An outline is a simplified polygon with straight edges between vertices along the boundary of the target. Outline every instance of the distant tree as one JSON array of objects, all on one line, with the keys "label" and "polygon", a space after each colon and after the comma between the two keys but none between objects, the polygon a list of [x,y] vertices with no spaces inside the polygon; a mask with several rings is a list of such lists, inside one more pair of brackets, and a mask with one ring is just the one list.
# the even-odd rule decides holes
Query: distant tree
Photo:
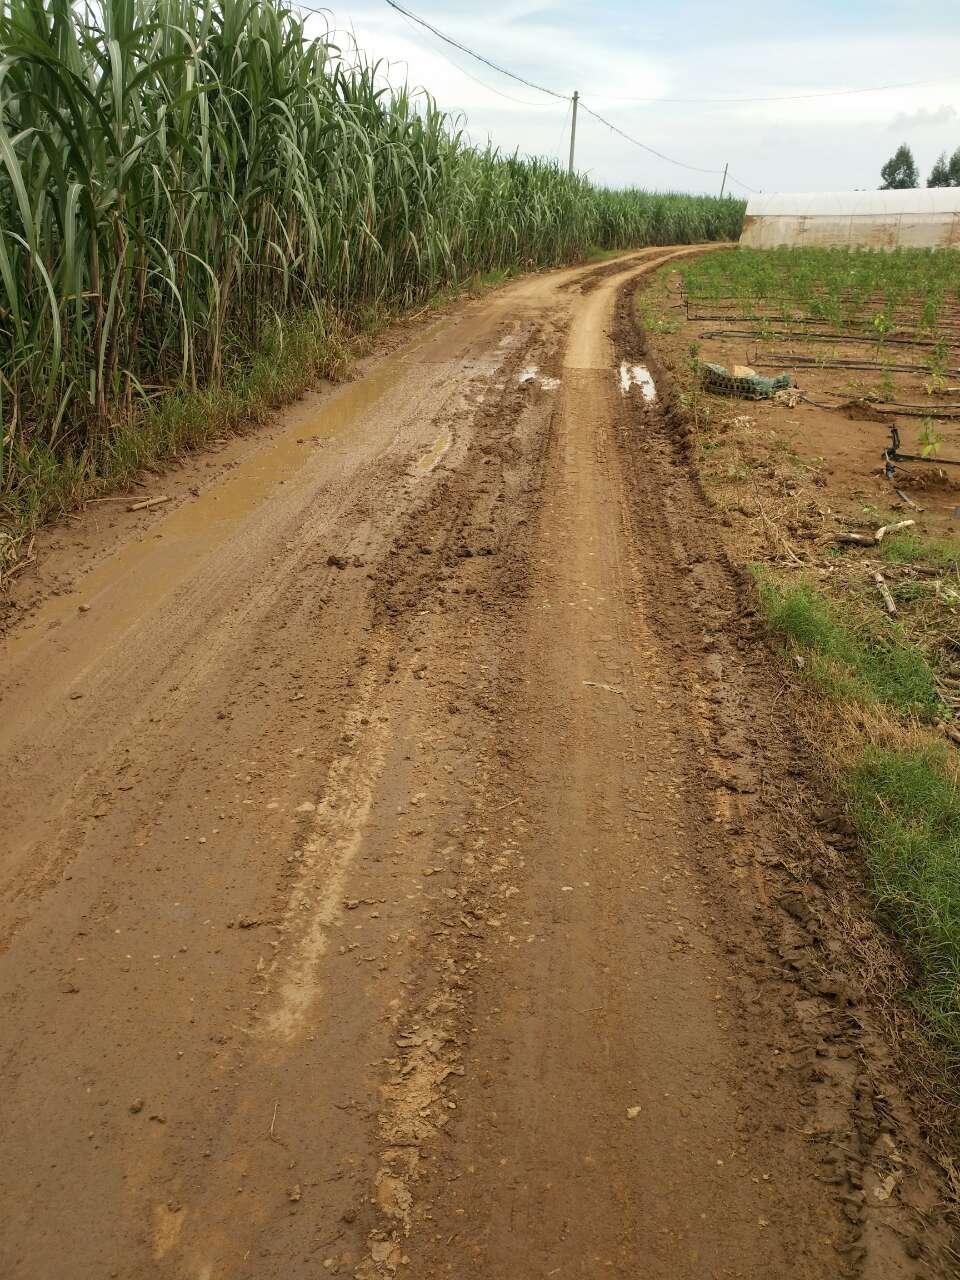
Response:
[{"label": "distant tree", "polygon": [[934,165],[927,182],[927,187],[960,187],[960,147],[958,147],[948,161],[946,153],[941,153]]},{"label": "distant tree", "polygon": [[901,144],[891,159],[881,168],[882,190],[917,188],[919,181],[919,173],[910,148],[905,144]]},{"label": "distant tree", "polygon": [[948,187],[952,185],[949,165],[944,151],[936,161],[927,180],[927,188],[942,187]]}]

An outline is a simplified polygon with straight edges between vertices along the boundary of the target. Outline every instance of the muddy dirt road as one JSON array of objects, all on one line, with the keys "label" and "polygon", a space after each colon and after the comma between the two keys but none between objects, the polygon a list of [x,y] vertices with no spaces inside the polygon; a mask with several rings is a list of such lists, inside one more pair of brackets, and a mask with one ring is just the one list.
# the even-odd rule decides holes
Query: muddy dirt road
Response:
[{"label": "muddy dirt road", "polygon": [[797,873],[793,850],[812,806],[767,681],[767,664],[672,430],[644,387],[628,292],[662,252],[527,279],[451,311],[339,390],[302,401],[270,434],[234,447],[166,509],[94,529],[90,514],[50,560],[51,591],[4,639],[0,747],[2,1049],[0,1273],[7,1280],[102,1280],[106,1277],[270,1280],[328,1276],[535,1280],[543,1277],[810,1278],[947,1274],[918,1227],[934,1193],[857,994],[839,974],[841,943],[825,932],[821,888]]}]

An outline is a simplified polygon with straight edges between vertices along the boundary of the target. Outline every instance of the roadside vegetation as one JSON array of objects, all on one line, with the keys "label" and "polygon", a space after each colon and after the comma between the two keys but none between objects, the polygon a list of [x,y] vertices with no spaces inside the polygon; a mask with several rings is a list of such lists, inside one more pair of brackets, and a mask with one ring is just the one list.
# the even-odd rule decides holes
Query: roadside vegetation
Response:
[{"label": "roadside vegetation", "polygon": [[772,631],[782,638],[798,669],[822,692],[832,697],[852,699],[865,704],[878,704],[926,722],[935,722],[944,709],[930,660],[900,626],[880,628],[870,609],[842,608],[805,579],[786,581],[762,572],[758,576],[759,595],[764,615]]},{"label": "roadside vegetation", "polygon": [[[860,857],[878,915],[897,936],[914,963],[913,1000],[952,1062],[960,1062],[960,538],[960,468],[937,464],[937,449],[960,458],[956,366],[960,332],[960,254],[823,250],[738,250],[707,255],[663,272],[637,303],[654,347],[672,375],[692,429],[691,447],[732,557],[754,574],[760,615],[797,686],[799,720],[860,839]],[[766,368],[792,369],[802,395],[758,404],[707,394],[699,381],[700,360],[732,361],[735,351]],[[886,476],[882,458],[889,422],[937,443],[927,460],[900,463]],[[855,424],[847,413],[851,397],[871,411]],[[859,455],[850,443],[856,431],[865,442]],[[834,340],[814,345],[813,334],[831,334]]]},{"label": "roadside vegetation", "polygon": [[759,594],[762,615],[790,666],[823,699],[820,714],[813,717],[818,759],[835,758],[834,777],[852,823],[860,836],[869,884],[881,916],[906,946],[918,966],[914,1000],[954,1060],[960,1061],[960,781],[954,743],[937,728],[954,722],[949,687],[940,684],[944,666],[900,625],[890,627],[856,594],[827,593],[804,579],[761,576]]},{"label": "roadside vegetation", "polygon": [[0,34],[5,59],[0,84],[0,508],[8,555],[26,528],[143,462],[200,439],[215,431],[302,389],[319,372],[340,368],[350,339],[445,292],[493,275],[580,260],[591,251],[737,236],[744,206],[739,201],[600,189],[550,163],[469,146],[458,123],[425,95],[385,89],[376,63],[344,58],[330,40],[309,38],[302,13],[279,0],[250,5],[234,0],[109,0],[101,6],[75,6],[68,0],[1,0]]},{"label": "roadside vegetation", "polygon": [[913,955],[919,969],[914,999],[955,1063],[960,1059],[960,896],[960,793],[955,762],[943,747],[929,742],[910,748],[870,744],[848,768],[842,780],[848,809],[861,836],[874,896],[882,914]]}]

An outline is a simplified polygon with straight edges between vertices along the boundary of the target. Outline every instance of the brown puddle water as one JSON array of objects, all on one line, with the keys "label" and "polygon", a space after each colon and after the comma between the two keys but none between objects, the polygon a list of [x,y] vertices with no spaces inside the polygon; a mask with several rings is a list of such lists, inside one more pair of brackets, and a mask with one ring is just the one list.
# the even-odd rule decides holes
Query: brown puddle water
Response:
[{"label": "brown puddle water", "polygon": [[[216,483],[151,525],[139,540],[127,542],[106,561],[87,573],[73,591],[49,598],[36,612],[29,627],[19,629],[0,643],[0,654],[8,669],[72,617],[83,628],[84,642],[94,651],[96,642],[124,629],[189,575],[197,560],[224,543],[245,518],[258,507],[281,482],[291,479],[314,457],[309,444],[344,433],[402,377],[413,356],[433,335],[441,320],[426,330],[417,343],[381,360],[374,372],[321,398],[313,412],[296,412],[293,424],[277,438],[252,453]],[[90,612],[79,612],[80,604],[90,606]],[[123,582],[123,592],[113,590]]]},{"label": "brown puddle water", "polygon": [[423,476],[429,473],[449,450],[452,444],[452,435],[450,429],[445,429],[437,438],[426,452],[418,458],[415,467],[415,473],[419,476]]}]

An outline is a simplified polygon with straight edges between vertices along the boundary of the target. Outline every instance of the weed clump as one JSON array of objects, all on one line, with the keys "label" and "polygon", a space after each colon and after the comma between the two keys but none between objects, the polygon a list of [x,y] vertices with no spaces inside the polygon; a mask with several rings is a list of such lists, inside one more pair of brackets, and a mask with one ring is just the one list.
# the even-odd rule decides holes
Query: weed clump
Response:
[{"label": "weed clump", "polygon": [[918,981],[913,999],[953,1052],[960,1059],[960,793],[945,751],[930,747],[905,751],[870,746],[846,776],[844,786],[851,819],[861,834],[872,888],[880,913],[902,940],[918,965]]},{"label": "weed clump", "polygon": [[939,539],[924,537],[910,530],[888,536],[880,545],[877,553],[890,564],[927,564],[947,572],[960,570],[960,538]]},{"label": "weed clump", "polygon": [[829,696],[878,703],[931,721],[941,709],[934,671],[922,652],[907,640],[898,626],[881,635],[856,620],[854,613],[842,618],[837,607],[808,583],[782,584],[763,572],[757,578],[762,613],[771,629],[782,637],[809,677]]}]

